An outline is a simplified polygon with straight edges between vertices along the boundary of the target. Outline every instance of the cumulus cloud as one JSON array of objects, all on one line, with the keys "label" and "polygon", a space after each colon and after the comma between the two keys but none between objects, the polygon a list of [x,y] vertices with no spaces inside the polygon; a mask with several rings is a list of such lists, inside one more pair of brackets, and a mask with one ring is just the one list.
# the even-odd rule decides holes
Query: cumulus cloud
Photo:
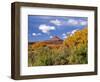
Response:
[{"label": "cumulus cloud", "polygon": [[70,19],[67,21],[67,25],[74,25],[72,26],[78,25],[83,26],[87,25],[87,21],[83,20],[80,20]]},{"label": "cumulus cloud", "polygon": [[66,36],[66,34],[64,33],[61,35]]},{"label": "cumulus cloud", "polygon": [[55,20],[51,20],[50,23],[52,23],[58,26],[59,26],[61,25],[61,21],[57,19]]},{"label": "cumulus cloud", "polygon": [[40,30],[44,33],[49,33],[50,30],[55,30],[55,27],[54,26],[44,25],[46,24],[42,24],[39,26],[39,30]]},{"label": "cumulus cloud", "polygon": [[72,36],[75,32],[79,30],[80,29],[75,29],[69,32],[65,33],[62,34],[63,39],[67,38],[68,36]]},{"label": "cumulus cloud", "polygon": [[36,36],[36,33],[32,33],[33,36]]},{"label": "cumulus cloud", "polygon": [[67,37],[66,33],[64,33],[62,34],[63,38],[63,39],[67,38]]},{"label": "cumulus cloud", "polygon": [[57,19],[56,20],[52,20],[49,22],[57,26],[64,25],[68,25],[73,26],[78,25],[83,26],[87,25],[87,21],[83,20],[73,19],[75,18],[70,18],[67,20],[62,21]]},{"label": "cumulus cloud", "polygon": [[87,21],[82,21],[81,20],[80,25],[84,26],[87,25]]},{"label": "cumulus cloud", "polygon": [[79,29],[76,29],[72,31],[71,34],[73,34]]},{"label": "cumulus cloud", "polygon": [[41,35],[41,33],[32,33],[33,36],[37,36]]},{"label": "cumulus cloud", "polygon": [[68,25],[78,25],[79,23],[77,20],[73,19],[69,19],[67,22]]},{"label": "cumulus cloud", "polygon": [[50,36],[50,38],[53,38],[53,36]]},{"label": "cumulus cloud", "polygon": [[66,37],[68,36],[63,36],[64,39],[68,38]]}]

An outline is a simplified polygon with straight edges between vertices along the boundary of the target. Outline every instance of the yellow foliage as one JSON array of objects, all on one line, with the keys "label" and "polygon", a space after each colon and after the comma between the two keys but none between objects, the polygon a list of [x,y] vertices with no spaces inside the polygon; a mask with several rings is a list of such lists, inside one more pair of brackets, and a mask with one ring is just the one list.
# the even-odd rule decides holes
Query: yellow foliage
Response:
[{"label": "yellow foliage", "polygon": [[74,47],[74,46],[78,47],[83,44],[83,45],[87,45],[88,40],[87,39],[88,32],[87,28],[85,28],[76,32],[71,36],[69,35],[67,39],[64,40],[64,45],[68,47]]},{"label": "yellow foliage", "polygon": [[33,44],[32,48],[34,49],[45,46],[48,45],[44,42],[38,42],[34,44]]}]

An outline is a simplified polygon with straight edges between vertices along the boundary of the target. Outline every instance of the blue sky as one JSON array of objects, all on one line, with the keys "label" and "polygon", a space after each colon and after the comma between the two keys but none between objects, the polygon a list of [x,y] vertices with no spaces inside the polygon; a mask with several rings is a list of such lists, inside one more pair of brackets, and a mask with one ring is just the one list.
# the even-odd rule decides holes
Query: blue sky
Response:
[{"label": "blue sky", "polygon": [[48,40],[54,36],[57,36],[62,39],[68,38],[67,37],[68,34],[73,34],[78,30],[84,29],[83,28],[88,26],[88,18],[86,17],[77,17],[61,16],[47,16],[43,15],[45,16],[33,15],[29,15],[28,18],[28,42],[32,42],[41,41]]}]

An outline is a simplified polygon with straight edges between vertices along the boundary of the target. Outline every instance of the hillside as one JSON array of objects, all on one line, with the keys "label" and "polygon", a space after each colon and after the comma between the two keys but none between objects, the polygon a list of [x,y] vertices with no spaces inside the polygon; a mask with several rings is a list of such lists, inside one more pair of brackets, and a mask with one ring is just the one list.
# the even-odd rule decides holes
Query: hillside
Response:
[{"label": "hillside", "polygon": [[41,46],[47,46],[52,48],[53,47],[60,47],[62,44],[63,42],[64,41],[57,36],[55,36],[49,40],[44,41],[34,42],[29,43],[27,44],[33,48],[37,48]]},{"label": "hillside", "polygon": [[87,47],[88,49],[87,45],[88,41],[87,38],[88,32],[87,28],[84,28],[84,29],[76,31],[73,35],[69,35],[64,41],[57,36],[55,36],[49,40],[39,42],[29,43],[27,44],[29,44],[28,49],[28,66],[40,66],[55,65],[61,65],[76,64],[86,64],[88,63],[87,58],[87,54],[88,56],[87,51],[88,50]]}]

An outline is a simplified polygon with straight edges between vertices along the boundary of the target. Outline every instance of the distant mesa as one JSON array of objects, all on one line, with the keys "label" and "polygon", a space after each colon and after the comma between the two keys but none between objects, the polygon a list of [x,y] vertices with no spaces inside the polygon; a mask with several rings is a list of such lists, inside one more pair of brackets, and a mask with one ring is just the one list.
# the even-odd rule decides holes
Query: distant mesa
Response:
[{"label": "distant mesa", "polygon": [[40,43],[53,44],[62,44],[63,42],[64,41],[57,36],[53,36],[51,39],[43,41],[31,42],[28,43],[31,44]]},{"label": "distant mesa", "polygon": [[57,36],[52,37],[50,40],[53,41],[61,41],[63,39],[61,39]]},{"label": "distant mesa", "polygon": [[63,40],[61,39],[57,36],[53,36],[50,40],[42,41],[48,44],[62,44]]}]

